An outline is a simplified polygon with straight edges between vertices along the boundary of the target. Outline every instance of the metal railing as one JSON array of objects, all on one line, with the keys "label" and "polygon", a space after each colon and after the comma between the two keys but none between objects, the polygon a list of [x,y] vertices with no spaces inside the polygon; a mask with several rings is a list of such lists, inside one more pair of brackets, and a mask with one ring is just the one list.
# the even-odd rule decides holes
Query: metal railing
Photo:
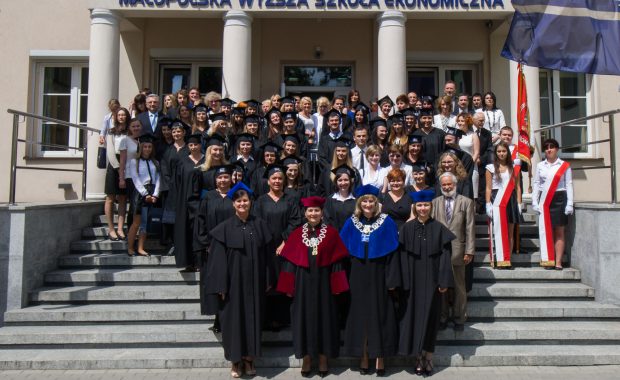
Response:
[{"label": "metal railing", "polygon": [[538,129],[533,133],[539,133],[543,131],[564,127],[591,120],[609,116],[608,124],[609,134],[609,138],[580,144],[573,144],[566,146],[561,146],[559,150],[566,149],[576,148],[584,146],[605,143],[609,143],[610,153],[610,165],[591,166],[576,168],[572,168],[573,171],[580,170],[610,169],[611,173],[611,203],[615,204],[617,200],[616,166],[615,147],[614,115],[620,113],[620,109],[616,109],[592,115],[563,122]]},{"label": "metal railing", "polygon": [[[9,196],[9,204],[13,205],[17,203],[15,202],[16,184],[16,175],[18,169],[52,171],[77,172],[82,172],[82,200],[86,200],[86,190],[88,142],[86,138],[83,143],[83,147],[76,147],[63,145],[44,143],[37,141],[18,138],[19,126],[20,122],[24,122],[28,118],[49,122],[72,128],[76,128],[83,131],[100,133],[98,130],[56,119],[34,114],[8,109],[7,112],[13,115],[12,146],[11,157],[10,189]],[[54,148],[76,150],[82,151],[82,169],[70,169],[50,167],[30,166],[23,166],[17,165],[17,146],[18,142]]]}]

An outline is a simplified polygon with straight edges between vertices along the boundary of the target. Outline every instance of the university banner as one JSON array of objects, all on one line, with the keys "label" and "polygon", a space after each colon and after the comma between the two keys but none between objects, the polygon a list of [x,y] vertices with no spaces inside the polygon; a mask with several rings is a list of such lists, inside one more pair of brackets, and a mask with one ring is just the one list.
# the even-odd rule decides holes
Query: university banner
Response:
[{"label": "university banner", "polygon": [[508,36],[501,54],[505,58],[531,66],[563,71],[596,74],[620,75],[620,4],[619,0],[511,0],[515,11]]},{"label": "university banner", "polygon": [[527,91],[525,77],[523,70],[523,66],[519,62],[518,67],[518,88],[517,111],[518,135],[517,149],[518,153],[517,157],[523,162],[525,162],[531,166],[530,139],[530,118],[528,104]]}]

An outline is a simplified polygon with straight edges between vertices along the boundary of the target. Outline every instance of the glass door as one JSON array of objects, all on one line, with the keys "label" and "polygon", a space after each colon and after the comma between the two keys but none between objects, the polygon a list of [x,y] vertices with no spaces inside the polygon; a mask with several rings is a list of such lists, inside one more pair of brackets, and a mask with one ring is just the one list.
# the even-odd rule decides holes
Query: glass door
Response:
[{"label": "glass door", "polygon": [[182,89],[188,89],[192,87],[199,87],[202,96],[211,91],[221,92],[222,84],[222,68],[214,63],[203,62],[195,63],[169,63],[159,63],[158,88],[158,94],[165,94],[174,93]]},{"label": "glass door", "polygon": [[408,91],[415,91],[420,96],[431,96],[436,97],[443,94],[443,87],[446,81],[451,80],[456,83],[456,93],[466,93],[470,95],[479,90],[478,77],[478,65],[474,64],[462,64],[458,65],[450,64],[430,64],[423,66],[412,65],[408,70]]},{"label": "glass door", "polygon": [[408,92],[414,91],[419,97],[426,96],[434,96],[437,94],[438,82],[438,72],[437,68],[431,67],[419,67],[408,70]]}]

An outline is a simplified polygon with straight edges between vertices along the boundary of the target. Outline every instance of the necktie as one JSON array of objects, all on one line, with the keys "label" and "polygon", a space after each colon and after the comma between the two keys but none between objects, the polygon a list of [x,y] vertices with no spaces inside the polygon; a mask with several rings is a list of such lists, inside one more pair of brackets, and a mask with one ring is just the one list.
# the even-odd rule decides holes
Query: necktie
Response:
[{"label": "necktie", "polygon": [[364,152],[361,148],[360,151],[360,169],[363,170],[364,170],[364,165],[365,167],[364,160]]},{"label": "necktie", "polygon": [[451,221],[453,209],[452,211],[452,198],[449,198],[449,197],[445,199],[445,206],[446,220],[449,224]]},{"label": "necktie", "polygon": [[151,114],[151,122],[152,130],[154,131],[156,127],[157,121],[157,119],[156,114]]}]

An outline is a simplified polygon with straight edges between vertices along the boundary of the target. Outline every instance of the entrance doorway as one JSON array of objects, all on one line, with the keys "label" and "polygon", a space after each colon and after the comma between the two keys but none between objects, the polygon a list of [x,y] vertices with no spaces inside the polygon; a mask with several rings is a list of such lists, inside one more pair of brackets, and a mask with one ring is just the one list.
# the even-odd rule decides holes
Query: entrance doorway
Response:
[{"label": "entrance doorway", "polygon": [[468,93],[470,96],[475,92],[479,91],[478,72],[478,65],[472,64],[455,65],[455,64],[446,65],[440,64],[430,64],[422,66],[414,65],[408,68],[408,91],[414,91],[420,96],[431,96],[435,98],[443,93],[443,87],[446,81],[451,80],[456,83],[456,93]]},{"label": "entrance doorway", "polygon": [[199,87],[202,96],[211,91],[215,91],[221,94],[222,82],[222,67],[209,62],[189,63],[174,63],[159,63],[157,90],[159,94],[165,94],[174,93],[182,89],[188,89],[192,87]]}]

